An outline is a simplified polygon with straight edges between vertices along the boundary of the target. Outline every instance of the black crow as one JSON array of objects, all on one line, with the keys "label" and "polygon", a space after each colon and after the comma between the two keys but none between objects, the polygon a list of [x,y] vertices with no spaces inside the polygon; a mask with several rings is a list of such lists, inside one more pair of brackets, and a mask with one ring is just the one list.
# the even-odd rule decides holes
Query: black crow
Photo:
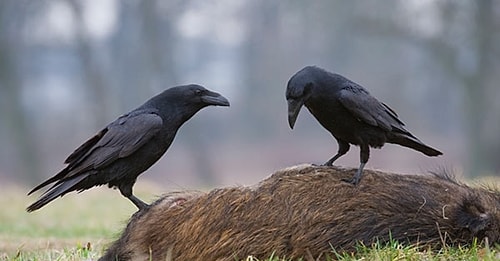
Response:
[{"label": "black crow", "polygon": [[332,73],[314,66],[307,66],[292,76],[287,85],[286,96],[288,104],[288,119],[290,127],[293,128],[301,107],[305,105],[310,112],[319,122],[325,128],[331,133],[338,143],[338,153],[323,164],[330,167],[335,160],[348,152],[351,144],[360,146],[360,165],[353,178],[347,181],[355,185],[360,181],[363,169],[369,158],[370,147],[381,148],[386,142],[397,144],[417,150],[429,156],[443,155],[441,152],[426,145],[404,128],[404,124],[392,109],[372,96],[361,86],[338,74]]},{"label": "black crow", "polygon": [[208,90],[201,86],[192,84],[170,88],[155,96],[136,109],[118,118],[76,149],[64,162],[68,165],[58,173],[30,191],[28,195],[51,183],[55,183],[35,202],[26,208],[28,212],[39,209],[56,198],[72,191],[80,192],[96,186],[107,184],[110,188],[115,186],[120,190],[121,194],[131,200],[140,210],[149,206],[133,195],[132,188],[138,176],[154,164],[167,150],[173,141],[178,129],[197,112],[203,108],[210,105],[229,106],[228,100],[219,94]]}]

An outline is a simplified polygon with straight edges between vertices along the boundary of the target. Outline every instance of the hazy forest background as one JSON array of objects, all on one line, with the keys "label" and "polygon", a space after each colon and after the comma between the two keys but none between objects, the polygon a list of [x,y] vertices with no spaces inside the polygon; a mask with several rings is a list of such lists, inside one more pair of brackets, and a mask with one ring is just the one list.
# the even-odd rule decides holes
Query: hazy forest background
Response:
[{"label": "hazy forest background", "polygon": [[[0,186],[12,184],[32,185],[53,175],[63,167],[62,161],[79,145],[111,121],[168,87],[188,83],[199,83],[226,96],[231,102],[231,108],[207,107],[181,128],[174,143],[164,158],[139,179],[153,180],[167,189],[175,189],[255,183],[277,169],[301,163],[323,163],[337,151],[337,144],[306,110],[302,110],[294,131],[289,129],[284,95],[287,79],[302,67],[313,64],[344,75],[361,84],[375,96],[396,110],[410,131],[426,143],[443,151],[445,156],[429,158],[417,152],[394,145],[387,145],[381,150],[373,150],[367,167],[409,173],[418,173],[445,168],[470,177],[500,175],[500,1],[487,0],[469,1],[439,0],[383,1],[339,1],[202,0],[198,1],[70,0],[37,1],[27,0],[0,0]],[[354,146],[348,155],[337,161],[339,165],[357,167],[359,163],[359,150]]]}]

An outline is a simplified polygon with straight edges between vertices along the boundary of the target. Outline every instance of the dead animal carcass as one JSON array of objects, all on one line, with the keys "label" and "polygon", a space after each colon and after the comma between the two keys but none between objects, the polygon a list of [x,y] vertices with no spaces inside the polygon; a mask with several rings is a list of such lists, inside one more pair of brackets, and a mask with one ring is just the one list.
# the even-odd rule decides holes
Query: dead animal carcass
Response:
[{"label": "dead animal carcass", "polygon": [[354,251],[358,241],[368,245],[376,241],[386,242],[391,238],[403,243],[436,248],[446,245],[470,244],[476,237],[479,241],[488,238],[490,243],[500,241],[500,193],[486,188],[473,188],[458,182],[448,175],[403,175],[366,170],[363,181],[357,186],[341,181],[351,177],[356,170],[308,165],[294,167],[277,172],[253,187],[237,187],[217,189],[207,193],[197,192],[171,193],[161,198],[148,209],[134,214],[122,235],[107,251],[100,260],[233,260],[242,259],[250,255],[263,259],[272,255],[290,258],[306,257],[315,259],[333,255],[332,249],[338,251]]}]

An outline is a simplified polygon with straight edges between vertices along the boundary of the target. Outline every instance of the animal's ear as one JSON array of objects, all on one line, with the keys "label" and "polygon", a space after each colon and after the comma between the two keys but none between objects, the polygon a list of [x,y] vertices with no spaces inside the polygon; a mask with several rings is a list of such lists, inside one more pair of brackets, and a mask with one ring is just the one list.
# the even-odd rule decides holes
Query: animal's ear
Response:
[{"label": "animal's ear", "polygon": [[465,198],[462,203],[458,210],[457,217],[457,225],[462,228],[467,229],[475,236],[481,236],[477,234],[483,234],[484,230],[489,226],[492,218],[490,213],[487,212],[482,204],[481,200],[475,196],[470,196]]}]

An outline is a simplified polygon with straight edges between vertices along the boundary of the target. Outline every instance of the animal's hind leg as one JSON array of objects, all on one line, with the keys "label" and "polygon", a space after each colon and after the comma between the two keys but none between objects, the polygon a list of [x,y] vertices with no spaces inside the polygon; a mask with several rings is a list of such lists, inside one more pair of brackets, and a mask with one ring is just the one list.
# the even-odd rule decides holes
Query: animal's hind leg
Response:
[{"label": "animal's hind leg", "polygon": [[145,209],[149,207],[150,206],[135,196],[133,194],[132,189],[133,183],[131,184],[122,184],[118,185],[118,187],[122,195],[129,199],[139,210],[141,210]]},{"label": "animal's hind leg", "polygon": [[340,157],[344,155],[348,152],[350,147],[349,143],[343,141],[337,140],[338,144],[338,151],[336,155],[335,155],[325,163],[324,162],[323,166],[332,166],[334,161],[336,160]]},{"label": "animal's hind leg", "polygon": [[363,173],[363,169],[366,163],[368,162],[370,150],[368,145],[360,145],[360,165],[358,169],[354,175],[350,180],[342,180],[348,182],[354,185],[357,185],[360,181],[362,177]]}]

